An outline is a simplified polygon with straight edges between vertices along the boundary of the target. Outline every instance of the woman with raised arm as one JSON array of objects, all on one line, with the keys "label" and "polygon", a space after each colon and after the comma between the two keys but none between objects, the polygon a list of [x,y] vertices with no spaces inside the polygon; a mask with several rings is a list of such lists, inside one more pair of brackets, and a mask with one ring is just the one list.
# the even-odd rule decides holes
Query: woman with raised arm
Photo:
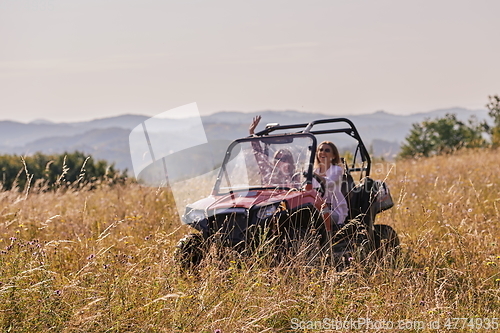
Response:
[{"label": "woman with raised arm", "polygon": [[[270,162],[267,154],[263,150],[260,144],[256,140],[251,142],[255,158],[259,167],[262,179],[262,183],[268,185],[283,185],[290,186],[293,181],[292,177],[295,171],[295,166],[294,159],[291,152],[287,149],[280,149],[275,152],[273,156],[273,163]],[[255,116],[249,128],[249,134],[252,135],[255,133],[255,129],[261,120],[261,116]]]},{"label": "woman with raised arm", "polygon": [[348,214],[348,208],[347,203],[341,191],[344,171],[341,165],[340,155],[336,146],[331,141],[323,141],[318,145],[315,161],[315,167],[314,171],[315,175],[313,182],[313,187],[319,187],[320,185],[316,179],[318,179],[324,184],[325,190],[324,198],[331,211],[332,218],[338,226],[343,225]]}]

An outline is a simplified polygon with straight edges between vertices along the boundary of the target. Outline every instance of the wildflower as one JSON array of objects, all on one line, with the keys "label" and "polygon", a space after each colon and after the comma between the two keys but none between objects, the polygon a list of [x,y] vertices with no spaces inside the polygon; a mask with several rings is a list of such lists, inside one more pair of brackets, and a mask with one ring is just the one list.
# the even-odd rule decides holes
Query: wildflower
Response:
[{"label": "wildflower", "polygon": [[90,254],[86,259],[88,260],[92,260],[95,256],[94,254]]},{"label": "wildflower", "polygon": [[466,211],[470,213],[474,210],[471,208],[470,208]]},{"label": "wildflower", "polygon": [[424,300],[421,300],[419,304],[422,306],[426,306],[424,305],[426,304]]},{"label": "wildflower", "polygon": [[12,241],[16,241],[18,239],[15,237],[10,237],[11,242]]},{"label": "wildflower", "polygon": [[496,266],[496,263],[491,261],[490,261],[485,264],[488,266]]},{"label": "wildflower", "polygon": [[60,296],[62,294],[61,290],[56,290],[54,293],[58,296]]}]

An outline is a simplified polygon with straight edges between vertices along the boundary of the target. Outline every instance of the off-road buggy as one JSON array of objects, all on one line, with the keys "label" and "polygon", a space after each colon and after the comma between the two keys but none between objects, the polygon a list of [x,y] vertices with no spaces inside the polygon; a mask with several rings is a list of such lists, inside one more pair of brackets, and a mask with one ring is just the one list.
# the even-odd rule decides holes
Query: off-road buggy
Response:
[{"label": "off-road buggy", "polygon": [[[176,246],[175,257],[184,268],[198,265],[210,247],[228,248],[242,255],[254,255],[264,246],[270,247],[275,260],[281,261],[301,253],[306,259],[306,264],[322,262],[332,265],[344,265],[351,260],[362,260],[397,254],[399,238],[391,226],[374,224],[376,215],[394,205],[386,183],[369,178],[371,167],[371,158],[354,124],[347,118],[335,118],[290,125],[270,124],[263,130],[251,136],[233,141],[228,148],[211,194],[207,197],[188,205],[182,218],[183,222],[199,231],[183,237]],[[325,139],[335,142],[339,134],[347,135],[353,143],[354,153],[343,154],[350,158],[343,160],[345,170],[341,190],[348,204],[349,214],[341,227],[331,221],[330,212],[323,197],[324,185],[313,189],[314,163],[318,144]],[[294,172],[287,183],[268,177],[265,182],[262,172],[262,155],[270,166],[277,151],[287,151],[293,156]],[[359,180],[355,182],[353,175],[359,175]],[[255,156],[261,154],[260,160]]]}]

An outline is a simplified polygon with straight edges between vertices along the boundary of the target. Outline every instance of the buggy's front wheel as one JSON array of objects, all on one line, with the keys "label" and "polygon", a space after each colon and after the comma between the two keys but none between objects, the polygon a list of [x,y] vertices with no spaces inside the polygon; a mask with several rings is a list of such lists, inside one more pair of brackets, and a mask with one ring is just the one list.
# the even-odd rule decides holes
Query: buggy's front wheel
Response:
[{"label": "buggy's front wheel", "polygon": [[174,253],[174,259],[180,266],[182,270],[188,270],[194,268],[200,264],[204,256],[204,240],[202,234],[198,233],[192,233],[187,235],[180,239],[176,246]]}]

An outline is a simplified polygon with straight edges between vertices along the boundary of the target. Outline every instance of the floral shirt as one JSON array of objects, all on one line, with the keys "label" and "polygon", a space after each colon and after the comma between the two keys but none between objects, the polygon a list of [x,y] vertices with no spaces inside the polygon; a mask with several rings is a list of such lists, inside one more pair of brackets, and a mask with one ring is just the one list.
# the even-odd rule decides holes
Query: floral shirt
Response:
[{"label": "floral shirt", "polygon": [[288,175],[279,168],[277,162],[275,165],[269,161],[269,157],[263,150],[260,144],[256,141],[252,141],[251,143],[256,161],[259,167],[262,183],[264,185],[282,185],[289,186],[291,183],[291,175]]}]

